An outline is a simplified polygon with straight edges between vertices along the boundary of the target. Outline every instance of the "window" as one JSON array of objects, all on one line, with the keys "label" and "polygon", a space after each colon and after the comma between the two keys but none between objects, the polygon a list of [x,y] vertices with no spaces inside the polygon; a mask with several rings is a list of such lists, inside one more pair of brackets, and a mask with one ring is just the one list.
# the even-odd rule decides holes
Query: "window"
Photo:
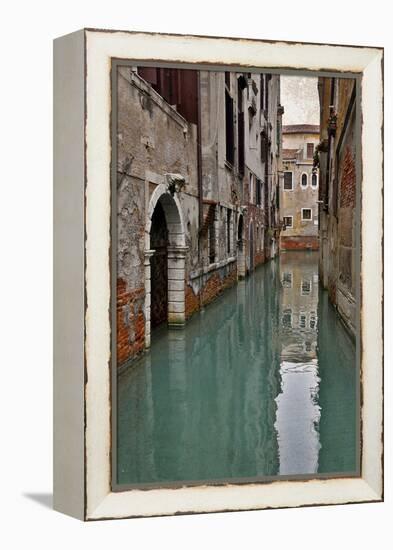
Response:
[{"label": "window", "polygon": [[283,327],[287,328],[291,328],[292,326],[292,310],[290,309],[285,309],[284,311],[283,309],[282,323]]},{"label": "window", "polygon": [[293,190],[293,175],[291,171],[288,171],[284,172],[284,190]]},{"label": "window", "polygon": [[292,228],[293,226],[293,216],[284,216],[283,219],[283,221],[285,228]]},{"label": "window", "polygon": [[318,186],[318,178],[316,173],[313,173],[311,179],[311,185],[314,189],[315,188]]},{"label": "window", "polygon": [[266,134],[263,130],[260,135],[260,146],[261,160],[263,163],[267,163],[268,159],[268,139]]},{"label": "window", "polygon": [[249,188],[249,202],[252,203],[253,203],[254,196],[253,179],[253,175],[254,174],[250,173]]},{"label": "window", "polygon": [[259,206],[261,206],[262,202],[262,192],[261,188],[262,184],[260,180],[257,177],[256,184],[256,204]]},{"label": "window", "polygon": [[301,295],[309,295],[311,292],[311,281],[307,279],[301,281]]},{"label": "window", "polygon": [[307,187],[308,183],[308,177],[306,173],[303,173],[301,177],[301,186],[303,189]]},{"label": "window", "polygon": [[301,214],[303,222],[304,221],[311,221],[312,219],[312,210],[309,208],[302,208],[302,214]]},{"label": "window", "polygon": [[211,216],[209,221],[208,232],[208,247],[209,263],[211,264],[215,262],[216,250],[216,242],[215,219],[215,213],[214,211],[214,215]]},{"label": "window", "polygon": [[306,327],[306,314],[304,313],[300,313],[299,316],[299,328],[301,329],[305,329]]},{"label": "window", "polygon": [[225,92],[225,118],[226,140],[226,159],[232,166],[234,162],[234,127],[233,104],[233,100],[227,90]]},{"label": "window", "polygon": [[316,313],[313,311],[310,312],[310,316],[309,325],[310,329],[315,329],[317,324],[317,320]]},{"label": "window", "polygon": [[231,250],[231,215],[232,213],[230,209],[227,209],[227,253],[230,254]]},{"label": "window", "polygon": [[311,352],[312,350],[312,343],[309,341],[305,341],[304,344],[304,348],[305,352]]},{"label": "window", "polygon": [[288,288],[292,288],[292,272],[284,272],[283,274],[282,285],[283,287]]},{"label": "window", "polygon": [[312,143],[307,143],[307,157],[308,159],[312,159],[314,154],[314,144]]}]

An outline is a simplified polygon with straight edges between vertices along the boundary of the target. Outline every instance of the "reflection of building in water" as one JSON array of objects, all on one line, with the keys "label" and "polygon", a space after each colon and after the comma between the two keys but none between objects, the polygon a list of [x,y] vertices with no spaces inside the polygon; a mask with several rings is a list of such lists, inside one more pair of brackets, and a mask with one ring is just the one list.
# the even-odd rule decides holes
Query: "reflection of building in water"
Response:
[{"label": "reflection of building in water", "polygon": [[318,471],[319,437],[318,427],[320,416],[320,408],[318,402],[319,385],[317,352],[318,296],[318,258],[315,253],[307,252],[281,253],[280,260],[280,276],[282,288],[280,310],[280,333],[281,349],[280,358],[281,392],[277,397],[277,410],[276,427],[279,449],[280,475],[313,473]]},{"label": "reflection of building in water", "polygon": [[[141,356],[135,366],[122,374],[119,388],[118,483],[220,479],[251,478],[276,475],[278,470],[278,449],[275,429],[276,409],[275,397],[280,390],[278,320],[279,280],[276,273],[277,263],[272,262],[227,292],[225,298],[212,303],[208,309],[190,321],[183,331],[158,329],[150,354]],[[142,398],[145,392],[149,399]]]}]

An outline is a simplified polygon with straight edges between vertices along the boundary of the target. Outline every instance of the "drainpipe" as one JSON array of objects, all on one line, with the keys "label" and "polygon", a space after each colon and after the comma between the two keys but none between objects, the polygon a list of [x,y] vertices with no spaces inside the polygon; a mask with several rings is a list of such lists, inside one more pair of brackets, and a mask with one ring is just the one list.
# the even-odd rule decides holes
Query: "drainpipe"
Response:
[{"label": "drainpipe", "polygon": [[202,116],[201,105],[201,92],[200,88],[201,84],[200,73],[198,69],[197,74],[197,149],[197,166],[198,188],[198,197],[199,201],[198,208],[199,219],[198,236],[198,263],[199,267],[202,271],[201,276],[201,285],[199,295],[199,306],[201,310],[203,273],[201,238],[201,232],[203,225],[203,197],[202,174],[202,154],[201,131]]}]

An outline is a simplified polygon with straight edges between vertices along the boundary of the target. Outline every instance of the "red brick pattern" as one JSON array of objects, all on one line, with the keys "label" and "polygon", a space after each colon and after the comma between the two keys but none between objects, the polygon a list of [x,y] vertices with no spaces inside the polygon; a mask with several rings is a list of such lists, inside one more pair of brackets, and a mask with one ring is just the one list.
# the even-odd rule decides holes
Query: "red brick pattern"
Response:
[{"label": "red brick pattern", "polygon": [[317,237],[307,236],[302,237],[281,237],[280,246],[281,250],[319,250],[319,241]]},{"label": "red brick pattern", "polygon": [[186,319],[189,319],[195,312],[199,310],[200,306],[200,300],[199,295],[196,295],[193,291],[193,290],[190,286],[186,285],[185,288],[185,311]]},{"label": "red brick pattern", "polygon": [[231,265],[230,273],[225,278],[221,278],[218,273],[215,273],[210,277],[205,285],[197,295],[195,294],[190,286],[186,285],[185,299],[186,319],[190,318],[192,314],[199,310],[202,305],[205,306],[211,302],[226,289],[234,285],[237,280],[237,272],[236,263]]},{"label": "red brick pattern", "polygon": [[117,281],[117,364],[121,365],[130,358],[144,350],[145,342],[145,320],[143,312],[143,305],[145,294],[144,288],[139,288],[128,293],[125,281],[120,278]]},{"label": "red brick pattern", "polygon": [[349,207],[354,207],[356,198],[356,170],[354,156],[350,148],[351,147],[347,147],[344,154],[341,177],[340,198],[340,207],[344,208]]},{"label": "red brick pattern", "polygon": [[265,261],[265,255],[264,251],[260,251],[262,252],[257,252],[254,257],[254,265],[255,267],[260,265],[264,263]]}]

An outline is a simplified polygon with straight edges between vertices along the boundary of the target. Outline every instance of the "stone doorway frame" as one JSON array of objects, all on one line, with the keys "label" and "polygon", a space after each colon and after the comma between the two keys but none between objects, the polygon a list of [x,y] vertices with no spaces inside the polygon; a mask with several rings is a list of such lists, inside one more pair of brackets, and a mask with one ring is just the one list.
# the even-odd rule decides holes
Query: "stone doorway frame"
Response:
[{"label": "stone doorway frame", "polygon": [[150,234],[153,214],[159,201],[164,211],[168,230],[168,326],[175,328],[183,327],[185,323],[185,258],[188,248],[185,241],[184,223],[180,201],[172,186],[172,179],[167,177],[168,184],[161,183],[157,186],[150,197],[145,226],[145,257],[144,261],[145,273],[145,348],[149,349],[151,342],[151,269],[150,260],[156,251],[151,248]]}]

